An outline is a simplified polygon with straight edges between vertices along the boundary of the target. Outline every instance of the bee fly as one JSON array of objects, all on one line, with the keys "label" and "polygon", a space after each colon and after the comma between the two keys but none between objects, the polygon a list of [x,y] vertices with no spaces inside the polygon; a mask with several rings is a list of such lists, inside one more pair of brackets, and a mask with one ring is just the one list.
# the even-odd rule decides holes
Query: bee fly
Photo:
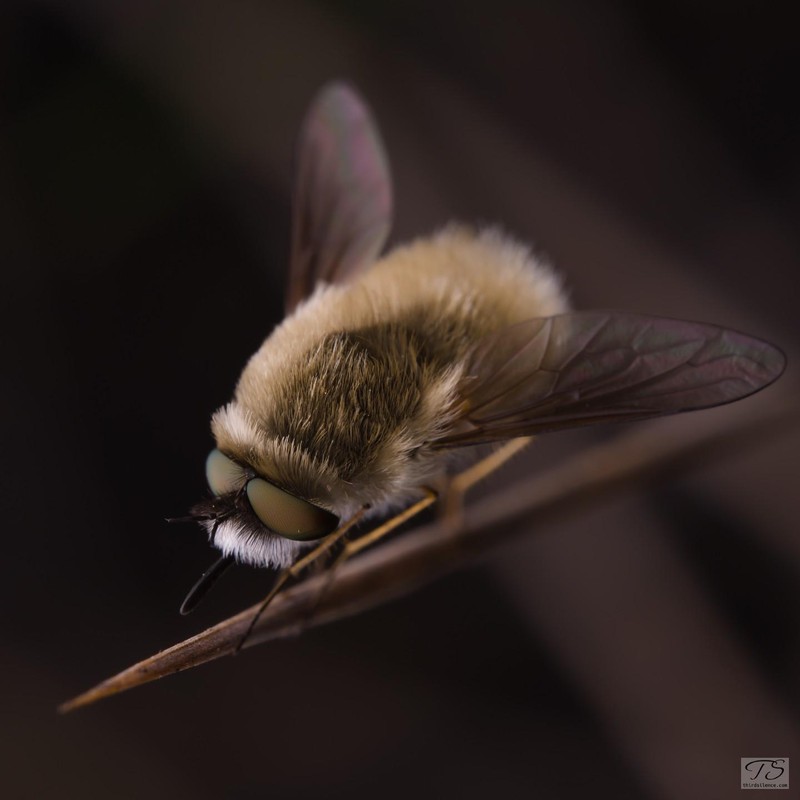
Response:
[{"label": "bee fly", "polygon": [[[346,84],[325,86],[313,102],[301,130],[295,181],[286,317],[244,367],[232,401],[213,414],[211,426],[216,443],[205,464],[211,496],[191,510],[223,557],[194,586],[180,610],[187,614],[231,561],[284,570],[250,626],[283,584],[325,553],[360,519],[402,511],[376,530],[346,544],[335,564],[371,543],[432,502],[437,495],[429,487],[448,480],[452,497],[497,466],[533,434],[598,423],[637,420],[723,404],[745,397],[773,382],[785,368],[783,353],[763,341],[713,325],[616,312],[570,311],[559,278],[526,247],[495,228],[475,229],[455,224],[379,256],[392,222],[392,191],[388,165],[378,131],[362,98]],[[495,445],[491,456],[451,479],[455,458],[477,461],[476,445]]]}]

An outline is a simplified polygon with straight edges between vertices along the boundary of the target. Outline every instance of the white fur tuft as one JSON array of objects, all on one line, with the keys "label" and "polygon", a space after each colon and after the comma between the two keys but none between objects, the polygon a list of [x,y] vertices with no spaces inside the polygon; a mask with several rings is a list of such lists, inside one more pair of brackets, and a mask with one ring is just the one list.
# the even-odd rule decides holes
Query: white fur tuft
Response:
[{"label": "white fur tuft", "polygon": [[[243,526],[232,520],[224,520],[217,525],[214,544],[224,555],[233,555],[237,562],[259,567],[283,568],[293,563],[301,552],[308,547],[308,543],[298,542],[269,533],[252,533]],[[209,530],[213,522],[206,522],[206,526]]]}]

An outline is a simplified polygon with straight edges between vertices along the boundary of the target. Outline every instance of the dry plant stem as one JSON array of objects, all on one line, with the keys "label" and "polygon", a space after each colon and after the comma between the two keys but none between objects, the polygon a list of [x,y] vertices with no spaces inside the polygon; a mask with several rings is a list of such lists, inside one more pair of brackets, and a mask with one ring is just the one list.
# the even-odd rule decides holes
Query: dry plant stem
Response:
[{"label": "dry plant stem", "polygon": [[253,616],[247,630],[235,647],[234,654],[238,653],[244,646],[252,631],[263,613],[289,579],[299,577],[305,569],[326,553],[349,532],[349,531],[363,516],[366,510],[362,508],[341,526],[327,537],[309,553],[281,572],[277,578],[271,590],[262,602]]},{"label": "dry plant stem", "polygon": [[[558,513],[585,509],[585,503],[672,469],[690,466],[727,454],[799,420],[794,403],[751,408],[745,403],[741,411],[719,415],[697,414],[691,418],[634,427],[612,440],[585,450],[544,474],[527,479],[472,506],[456,537],[439,524],[427,525],[345,564],[317,605],[325,574],[317,575],[278,595],[259,620],[245,646],[292,634],[299,629],[334,621],[400,596],[460,566],[515,534],[539,525]],[[257,605],[133,666],[59,707],[63,713],[156,679],[232,653],[258,609]]]}]

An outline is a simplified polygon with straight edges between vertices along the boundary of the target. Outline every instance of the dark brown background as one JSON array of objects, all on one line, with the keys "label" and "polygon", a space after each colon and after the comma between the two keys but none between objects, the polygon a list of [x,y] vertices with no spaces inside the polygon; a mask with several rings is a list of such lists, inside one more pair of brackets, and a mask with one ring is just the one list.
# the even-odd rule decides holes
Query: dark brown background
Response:
[{"label": "dark brown background", "polygon": [[[735,798],[741,756],[793,756],[800,769],[798,719],[800,538],[796,516],[800,437],[796,430],[714,467],[622,496],[521,539],[490,561],[373,613],[146,687],[73,716],[56,717],[54,705],[109,674],[251,603],[265,592],[266,574],[241,568],[189,619],[176,615],[182,596],[211,558],[199,530],[168,528],[162,517],[182,512],[202,494],[209,412],[227,400],[243,362],[280,317],[288,232],[288,186],[294,133],[312,93],[330,77],[349,77],[376,109],[391,154],[397,189],[396,242],[455,219],[501,222],[561,267],[579,307],[621,308],[717,322],[763,335],[795,355],[800,178],[796,27],[760,2],[591,3],[257,2],[71,0],[4,3],[0,15],[3,123],[0,139],[3,347],[4,556],[0,784],[7,798],[506,797]],[[589,433],[545,440],[509,470],[539,469],[597,435]],[[792,367],[772,395],[797,390]]]}]

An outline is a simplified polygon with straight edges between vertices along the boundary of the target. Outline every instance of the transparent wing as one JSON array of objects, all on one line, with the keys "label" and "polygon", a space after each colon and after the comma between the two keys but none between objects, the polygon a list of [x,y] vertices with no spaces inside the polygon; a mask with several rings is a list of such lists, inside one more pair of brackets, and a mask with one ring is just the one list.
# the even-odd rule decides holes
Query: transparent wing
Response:
[{"label": "transparent wing", "polygon": [[778,378],[785,367],[785,355],[770,344],[736,332],[711,325],[623,313],[603,312],[582,312],[526,321],[486,336],[473,350],[460,389],[463,413],[448,434],[431,443],[434,447],[455,447],[604,422],[635,420],[714,406],[738,400],[763,388]]},{"label": "transparent wing", "polygon": [[333,83],[323,88],[313,101],[300,133],[293,199],[293,221],[289,281],[286,302],[288,312],[310,294],[319,281],[334,282],[344,279],[369,266],[377,256],[389,232],[392,214],[392,190],[388,164],[378,131],[367,107],[356,91],[344,83]]}]

